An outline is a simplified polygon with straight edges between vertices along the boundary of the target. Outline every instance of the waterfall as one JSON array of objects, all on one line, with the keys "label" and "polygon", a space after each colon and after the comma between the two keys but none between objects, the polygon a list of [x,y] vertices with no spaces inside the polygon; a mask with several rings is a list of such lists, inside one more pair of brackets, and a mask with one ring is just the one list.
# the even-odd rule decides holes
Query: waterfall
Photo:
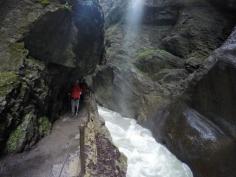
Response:
[{"label": "waterfall", "polygon": [[125,15],[125,35],[123,41],[123,46],[126,48],[129,42],[129,41],[133,41],[137,36],[139,32],[141,25],[143,14],[144,4],[144,0],[130,0],[130,1],[128,4],[127,11]]},{"label": "waterfall", "polygon": [[133,119],[123,117],[118,113],[112,111],[102,107],[99,107],[99,113],[101,117],[105,120],[106,127],[107,127],[112,137],[113,143],[119,148],[120,152],[124,153],[128,160],[127,177],[194,177],[189,167],[185,164],[178,160],[167,148],[160,144],[156,142],[152,135],[150,131],[146,129],[141,126]]},{"label": "waterfall", "polygon": [[126,21],[127,25],[132,25],[132,26],[137,28],[140,24],[142,19],[143,14],[144,0],[130,0],[130,2],[128,4],[128,10],[126,16]]}]

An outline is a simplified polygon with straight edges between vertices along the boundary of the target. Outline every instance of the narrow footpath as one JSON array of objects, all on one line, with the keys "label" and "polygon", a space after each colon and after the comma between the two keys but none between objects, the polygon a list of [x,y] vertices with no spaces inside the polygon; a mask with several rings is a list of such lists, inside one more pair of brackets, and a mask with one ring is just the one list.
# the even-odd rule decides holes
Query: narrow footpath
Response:
[{"label": "narrow footpath", "polygon": [[77,118],[72,118],[68,116],[63,116],[55,122],[50,135],[44,138],[30,151],[18,154],[10,155],[0,160],[0,177],[75,177],[79,176],[80,168],[80,149],[79,151],[80,139],[79,130],[80,120],[87,116],[83,111]]}]

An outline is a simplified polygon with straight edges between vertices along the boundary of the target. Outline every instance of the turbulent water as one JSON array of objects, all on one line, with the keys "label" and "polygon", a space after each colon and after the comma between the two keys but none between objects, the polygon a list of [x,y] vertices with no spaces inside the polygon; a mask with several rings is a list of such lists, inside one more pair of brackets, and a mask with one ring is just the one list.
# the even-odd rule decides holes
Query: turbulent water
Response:
[{"label": "turbulent water", "polygon": [[114,143],[119,149],[119,150],[125,154],[128,159],[128,164],[127,177],[193,177],[192,173],[188,166],[180,161],[166,148],[162,145],[156,142],[149,130],[148,130],[137,124],[137,122],[133,119],[125,118],[117,113],[101,107],[99,107],[99,112],[100,116],[104,118],[106,125],[110,132]]}]

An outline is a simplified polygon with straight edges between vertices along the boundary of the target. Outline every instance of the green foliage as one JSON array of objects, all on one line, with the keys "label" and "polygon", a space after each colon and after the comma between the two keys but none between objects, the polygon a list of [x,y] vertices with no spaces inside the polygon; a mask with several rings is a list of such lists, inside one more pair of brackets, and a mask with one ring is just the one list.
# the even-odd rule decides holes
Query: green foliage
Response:
[{"label": "green foliage", "polygon": [[16,73],[12,72],[0,72],[0,97],[3,96],[4,96],[12,89],[14,85],[17,80],[18,77],[17,77]]},{"label": "green foliage", "polygon": [[38,123],[39,121],[39,134],[42,136],[49,134],[49,133],[51,129],[52,124],[51,123],[48,119],[47,117],[40,117]]}]

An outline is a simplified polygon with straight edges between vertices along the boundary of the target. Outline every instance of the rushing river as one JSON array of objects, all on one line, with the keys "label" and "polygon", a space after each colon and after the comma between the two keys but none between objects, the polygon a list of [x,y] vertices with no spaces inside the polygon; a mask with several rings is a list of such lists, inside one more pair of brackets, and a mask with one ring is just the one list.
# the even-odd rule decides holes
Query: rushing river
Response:
[{"label": "rushing river", "polygon": [[160,144],[156,142],[152,135],[150,131],[146,129],[141,126],[133,119],[123,117],[119,114],[115,112],[109,110],[105,108],[99,107],[99,112],[100,116],[104,118],[106,126],[109,130],[113,140],[114,144],[118,147],[120,151],[124,153],[128,159],[127,177],[193,177],[192,173],[189,167],[185,164],[178,160],[167,148]]}]

